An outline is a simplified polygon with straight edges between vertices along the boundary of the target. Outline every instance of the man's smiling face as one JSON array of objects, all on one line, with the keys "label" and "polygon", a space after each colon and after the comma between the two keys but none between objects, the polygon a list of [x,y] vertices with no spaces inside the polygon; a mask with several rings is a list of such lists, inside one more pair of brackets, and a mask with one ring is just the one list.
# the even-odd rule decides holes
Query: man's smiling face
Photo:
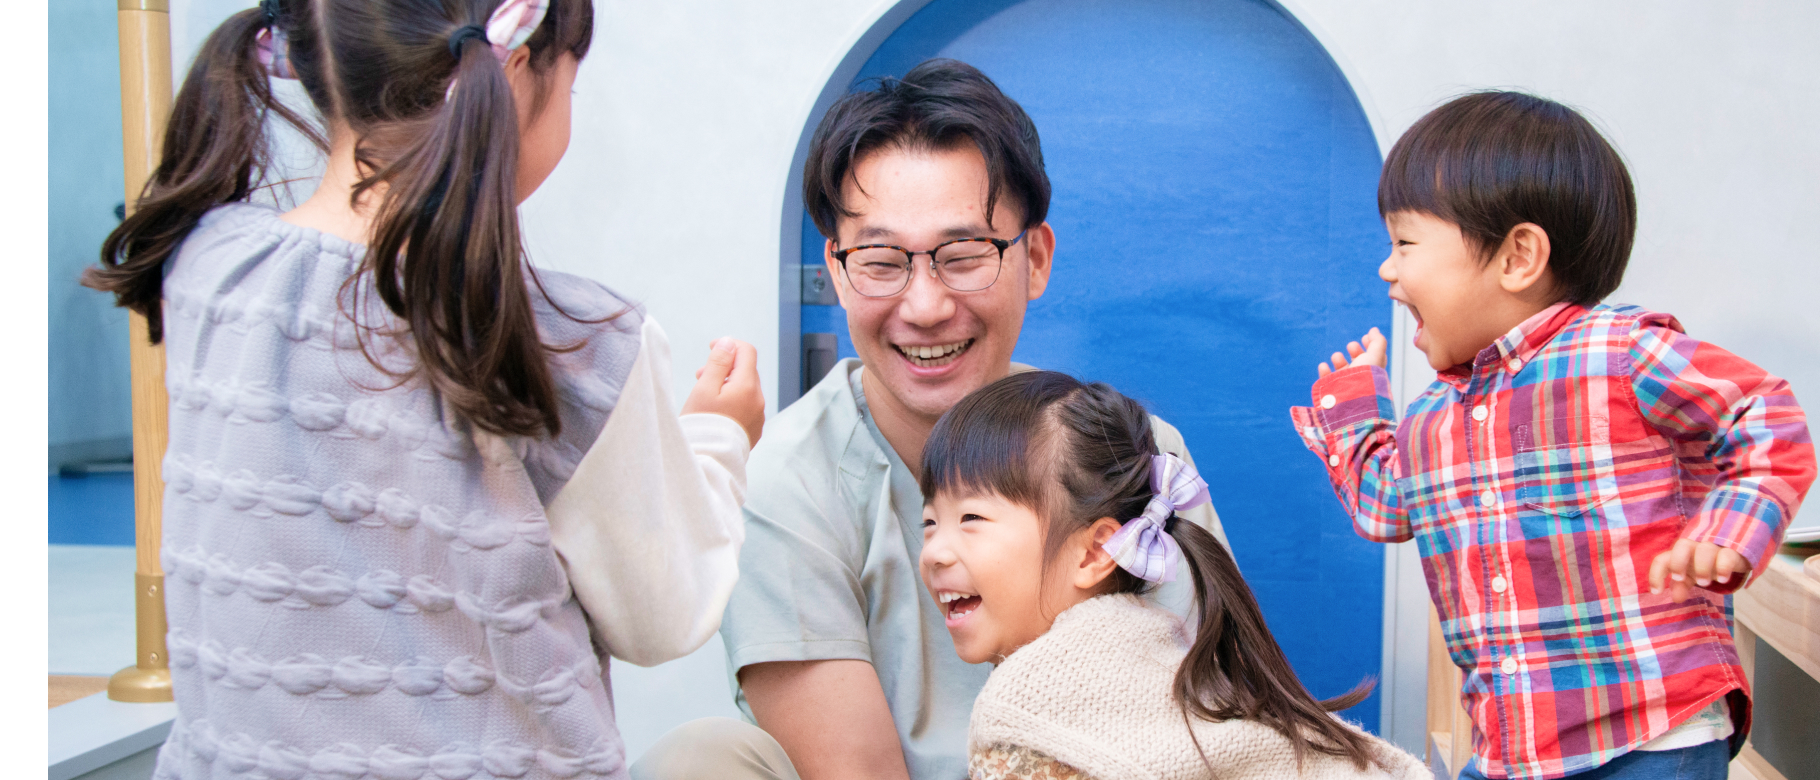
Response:
[{"label": "man's smiling face", "polygon": [[966,394],[1007,373],[1028,302],[1040,296],[1047,284],[1054,235],[1046,223],[1030,228],[1024,239],[1006,250],[998,279],[983,291],[955,292],[930,273],[927,255],[919,255],[908,288],[894,296],[868,299],[853,290],[831,252],[862,244],[889,244],[920,252],[955,238],[990,237],[1012,240],[1022,229],[1022,205],[1001,195],[989,223],[985,215],[989,180],[984,158],[973,144],[965,142],[949,148],[908,150],[890,145],[857,159],[843,188],[842,200],[857,215],[838,219],[838,242],[828,241],[825,258],[835,279],[854,345],[869,374],[868,388],[881,388],[887,397],[868,400],[931,423]]}]

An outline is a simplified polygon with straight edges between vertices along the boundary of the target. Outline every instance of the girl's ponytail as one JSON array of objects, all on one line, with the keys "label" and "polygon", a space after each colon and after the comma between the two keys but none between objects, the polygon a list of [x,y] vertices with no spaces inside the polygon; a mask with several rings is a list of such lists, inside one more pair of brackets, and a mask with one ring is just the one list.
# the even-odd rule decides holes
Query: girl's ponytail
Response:
[{"label": "girl's ponytail", "polygon": [[315,128],[275,98],[258,52],[258,34],[276,21],[263,10],[255,8],[233,14],[204,41],[172,105],[158,165],[138,197],[132,213],[106,238],[101,249],[101,266],[86,270],[82,284],[115,295],[116,303],[146,316],[152,343],[162,340],[161,299],[164,264],[207,211],[221,204],[245,200],[264,175],[270,160],[264,124],[269,113],[278,115],[321,149],[327,146]]},{"label": "girl's ponytail", "polygon": [[1355,706],[1368,696],[1375,682],[1369,678],[1344,695],[1318,702],[1303,686],[1269,630],[1254,597],[1225,547],[1207,530],[1177,517],[1171,518],[1168,531],[1180,547],[1193,577],[1200,618],[1195,638],[1176,675],[1173,690],[1185,716],[1214,721],[1238,719],[1260,722],[1278,730],[1290,741],[1298,761],[1310,750],[1347,759],[1362,771],[1372,760],[1366,737],[1327,714]]},{"label": "girl's ponytail", "polygon": [[[374,172],[355,188],[356,198],[383,183],[387,191],[374,220],[366,264],[371,271],[349,281],[356,288],[368,284],[388,309],[408,324],[416,348],[417,370],[466,420],[496,433],[554,436],[560,429],[556,388],[548,363],[550,349],[538,339],[517,218],[518,112],[507,78],[484,33],[471,33],[487,20],[483,11],[468,26],[455,28],[447,37],[447,52],[457,63],[443,108],[411,131],[416,137],[375,139],[398,150],[386,163],[372,162]],[[361,92],[360,84],[349,84],[349,92]]]}]

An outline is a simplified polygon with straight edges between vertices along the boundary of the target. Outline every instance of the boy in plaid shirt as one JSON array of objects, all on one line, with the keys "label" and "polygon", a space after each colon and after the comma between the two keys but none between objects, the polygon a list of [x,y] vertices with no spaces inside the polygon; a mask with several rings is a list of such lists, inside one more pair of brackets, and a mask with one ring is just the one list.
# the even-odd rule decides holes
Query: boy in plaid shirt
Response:
[{"label": "boy in plaid shirt", "polygon": [[1584,118],[1556,103],[1520,93],[1486,92],[1455,99],[1417,122],[1393,147],[1380,178],[1379,201],[1394,247],[1379,273],[1419,324],[1414,343],[1440,375],[1397,424],[1385,370],[1386,339],[1374,329],[1320,366],[1311,406],[1292,409],[1297,431],[1327,465],[1331,481],[1361,536],[1384,543],[1417,540],[1452,660],[1465,671],[1462,698],[1474,724],[1474,753],[1461,778],[1723,778],[1750,721],[1750,693],[1731,638],[1727,595],[1766,567],[1816,473],[1806,421],[1786,382],[1717,347],[1687,337],[1673,316],[1599,302],[1620,283],[1635,231],[1635,198],[1627,171],[1615,151]]}]

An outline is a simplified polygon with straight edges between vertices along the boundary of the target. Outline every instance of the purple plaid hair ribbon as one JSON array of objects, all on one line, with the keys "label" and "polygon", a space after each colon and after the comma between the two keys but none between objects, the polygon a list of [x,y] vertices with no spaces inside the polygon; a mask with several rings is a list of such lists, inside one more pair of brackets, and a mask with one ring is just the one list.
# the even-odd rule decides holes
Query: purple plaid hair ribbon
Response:
[{"label": "purple plaid hair ribbon", "polygon": [[261,63],[272,77],[283,79],[297,79],[288,54],[288,40],[284,33],[274,25],[266,27],[259,32],[257,37],[258,57]]},{"label": "purple plaid hair ribbon", "polygon": [[279,24],[278,3],[274,0],[261,0],[260,9],[265,16],[265,25],[258,33],[256,39],[257,57],[271,77],[283,79],[296,79],[297,77],[288,54],[288,39]]},{"label": "purple plaid hair ribbon", "polygon": [[1155,494],[1138,517],[1126,521],[1103,547],[1123,569],[1142,579],[1154,582],[1169,582],[1175,579],[1175,562],[1180,552],[1178,543],[1166,532],[1168,519],[1177,512],[1210,502],[1209,488],[1193,466],[1172,454],[1166,453],[1152,457],[1151,487]]},{"label": "purple plaid hair ribbon", "polygon": [[505,0],[489,17],[485,26],[487,40],[491,44],[495,57],[502,63],[508,59],[511,51],[523,45],[541,23],[548,10],[548,0]]}]

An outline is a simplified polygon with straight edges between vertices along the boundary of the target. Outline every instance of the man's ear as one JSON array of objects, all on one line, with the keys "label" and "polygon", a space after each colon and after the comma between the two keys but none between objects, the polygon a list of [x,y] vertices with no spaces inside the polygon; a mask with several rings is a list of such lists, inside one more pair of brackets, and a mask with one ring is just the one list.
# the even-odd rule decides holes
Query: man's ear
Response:
[{"label": "man's ear", "polygon": [[1111,574],[1118,564],[1103,547],[1114,536],[1121,526],[1121,522],[1109,517],[1103,517],[1076,534],[1078,564],[1072,572],[1072,584],[1080,590],[1094,590],[1100,587]]},{"label": "man's ear", "polygon": [[1537,224],[1525,222],[1517,225],[1508,232],[1493,261],[1498,268],[1500,285],[1505,291],[1515,294],[1553,293],[1554,278],[1549,266],[1551,246],[1547,233]]},{"label": "man's ear", "polygon": [[832,239],[826,239],[824,245],[824,259],[830,280],[834,285],[838,299],[843,308],[847,308],[847,299],[850,292],[846,285],[847,280],[842,271],[840,263],[835,259],[833,254],[837,247],[836,242]]},{"label": "man's ear", "polygon": [[1027,301],[1033,301],[1041,297],[1045,290],[1052,268],[1053,255],[1055,246],[1055,234],[1049,223],[1045,222],[1028,230],[1024,238],[1029,268],[1029,277]]}]

